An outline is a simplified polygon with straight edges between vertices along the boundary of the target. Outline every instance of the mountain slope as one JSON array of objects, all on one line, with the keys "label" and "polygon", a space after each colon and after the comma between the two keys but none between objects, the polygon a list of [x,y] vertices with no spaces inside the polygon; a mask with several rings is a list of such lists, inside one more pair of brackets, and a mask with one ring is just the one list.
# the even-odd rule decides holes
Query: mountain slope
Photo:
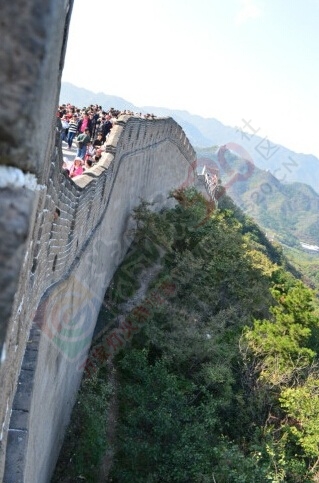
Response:
[{"label": "mountain slope", "polygon": [[[184,129],[192,144],[199,148],[232,143],[245,150],[248,159],[252,159],[255,165],[260,168],[266,170],[270,170],[281,182],[289,182],[298,181],[311,185],[319,194],[319,159],[312,155],[308,154],[296,153],[283,146],[275,144],[265,137],[261,137],[253,133],[257,130],[249,123],[244,133],[241,126],[234,128],[224,125],[217,120],[212,118],[206,119],[199,116],[191,114],[186,111],[172,110],[164,108],[148,107],[143,108],[147,110],[151,110],[157,115],[163,115],[170,116],[177,120]],[[192,126],[193,130],[188,130],[188,125]],[[200,136],[196,136],[199,131]]]},{"label": "mountain slope", "polygon": [[268,171],[259,169],[233,151],[213,148],[197,150],[198,159],[204,164],[211,167],[214,171],[218,168],[220,177],[228,193],[237,205],[253,218],[270,234],[289,246],[300,246],[300,242],[319,245],[319,195],[308,185],[298,182],[287,184],[282,183]]},{"label": "mountain slope", "polygon": [[139,109],[131,103],[120,97],[108,95],[103,93],[93,93],[93,92],[83,88],[75,86],[73,84],[66,82],[62,82],[61,86],[60,99],[60,104],[69,102],[78,107],[85,107],[94,104],[102,105],[104,109],[108,110],[112,107],[122,110],[128,109],[129,110],[133,110],[135,112]]}]

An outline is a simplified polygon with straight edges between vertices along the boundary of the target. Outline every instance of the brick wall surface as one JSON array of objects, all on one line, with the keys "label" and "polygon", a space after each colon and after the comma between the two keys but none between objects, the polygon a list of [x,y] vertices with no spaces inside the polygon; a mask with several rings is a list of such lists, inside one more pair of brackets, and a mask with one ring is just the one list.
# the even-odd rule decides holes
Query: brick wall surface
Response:
[{"label": "brick wall surface", "polygon": [[[33,231],[38,237],[30,241],[20,292],[17,296],[17,310],[12,318],[22,331],[28,326],[26,320],[32,322],[13,403],[11,419],[4,428],[8,435],[4,479],[5,483],[32,482],[46,482],[52,473],[81,378],[84,363],[104,294],[115,270],[123,258],[133,236],[128,229],[133,208],[137,206],[142,198],[155,203],[154,210],[172,202],[168,197],[169,191],[186,183],[192,184],[195,153],[179,125],[171,118],[150,120],[122,115],[111,131],[106,152],[95,170],[72,180],[61,173],[62,155],[59,143],[54,149],[50,162],[51,167],[47,185],[40,190]],[[61,215],[54,220],[56,207]]]},{"label": "brick wall surface", "polygon": [[1,3],[0,94],[0,290],[0,474],[0,481],[2,481],[9,420],[18,377],[36,306],[33,296],[42,290],[42,280],[31,276],[34,260],[41,244],[42,231],[44,237],[51,228],[47,225],[40,226],[41,212],[47,202],[48,182],[51,159],[58,156],[55,144],[56,107],[59,97],[60,85],[68,34],[69,23],[74,0],[16,0]]},{"label": "brick wall surface", "polygon": [[[62,151],[56,123],[56,113],[73,0],[16,0],[1,4],[0,96],[0,389],[0,481],[19,483],[49,482],[82,375],[83,366],[105,290],[131,242],[132,210],[143,198],[154,202],[154,210],[172,202],[166,198],[169,190],[192,182],[195,154],[180,126],[171,119],[143,119],[123,115],[112,130],[103,159],[91,172],[71,181],[62,174]],[[56,219],[54,215],[57,207],[61,215]]]}]

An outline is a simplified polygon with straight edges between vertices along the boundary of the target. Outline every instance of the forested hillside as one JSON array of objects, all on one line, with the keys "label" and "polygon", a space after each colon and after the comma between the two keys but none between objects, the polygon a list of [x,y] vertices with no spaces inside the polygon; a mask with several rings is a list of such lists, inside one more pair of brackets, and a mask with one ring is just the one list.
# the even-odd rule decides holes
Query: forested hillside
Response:
[{"label": "forested hillside", "polygon": [[72,421],[53,482],[104,481],[123,483],[169,483],[310,482],[319,480],[319,370],[318,366],[319,336],[318,304],[314,292],[300,281],[300,274],[288,264],[279,246],[271,244],[256,224],[239,210],[227,196],[220,197],[218,209],[192,189],[171,194],[179,201],[175,209],[153,213],[144,202],[135,212],[137,227],[135,241],[118,271],[106,296],[99,323],[106,325],[93,344]]},{"label": "forested hillside", "polygon": [[238,152],[227,149],[221,149],[215,147],[197,150],[199,162],[218,170],[223,183],[226,187],[228,193],[237,205],[241,207],[247,213],[271,236],[277,240],[291,247],[301,247],[300,243],[304,242],[319,246],[319,196],[312,187],[300,182],[289,183],[285,182],[289,171],[294,168],[290,165],[279,164],[273,175],[269,170],[261,170],[249,159],[245,159],[245,151],[242,155]]}]

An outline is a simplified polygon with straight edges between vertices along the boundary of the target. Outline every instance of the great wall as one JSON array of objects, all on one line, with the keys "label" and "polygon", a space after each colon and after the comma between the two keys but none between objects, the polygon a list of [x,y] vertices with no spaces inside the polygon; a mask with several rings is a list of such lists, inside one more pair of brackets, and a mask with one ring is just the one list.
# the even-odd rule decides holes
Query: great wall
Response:
[{"label": "great wall", "polygon": [[132,240],[132,210],[144,199],[153,203],[153,209],[159,209],[173,202],[167,196],[172,189],[194,182],[195,152],[180,126],[171,118],[147,119],[121,115],[111,132],[106,152],[97,166],[74,182],[62,173],[62,150],[56,124],[56,114],[69,26],[73,4],[72,0],[17,0],[2,7],[3,47],[0,54],[1,65],[0,156],[0,197],[1,201],[0,230],[1,289],[0,296],[0,347],[1,355],[0,378],[1,389],[0,406],[0,481],[7,483],[45,483],[50,481],[80,382],[84,363],[105,291],[117,267],[123,258]]}]

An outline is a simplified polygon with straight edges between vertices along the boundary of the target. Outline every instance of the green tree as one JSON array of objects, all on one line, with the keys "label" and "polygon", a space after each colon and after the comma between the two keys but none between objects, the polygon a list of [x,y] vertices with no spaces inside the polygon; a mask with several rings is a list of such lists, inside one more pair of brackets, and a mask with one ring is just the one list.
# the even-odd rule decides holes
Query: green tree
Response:
[{"label": "green tree", "polygon": [[317,333],[319,324],[318,319],[314,314],[313,295],[311,290],[307,288],[300,282],[296,282],[294,287],[288,288],[282,285],[276,286],[270,290],[277,302],[270,310],[273,317],[269,320],[255,320],[253,328],[246,328],[244,339],[248,349],[248,356],[253,362],[258,379],[263,383],[273,386],[288,385],[302,370],[311,365],[316,355],[318,344],[313,337],[313,332]]},{"label": "green tree", "polygon": [[[306,458],[308,458],[310,467],[312,472],[318,470],[319,462],[319,381],[318,374],[308,377],[304,383],[296,387],[284,389],[281,393],[279,400],[287,415],[286,422],[284,429],[295,442],[301,447]],[[317,472],[319,477],[319,471]]]}]

